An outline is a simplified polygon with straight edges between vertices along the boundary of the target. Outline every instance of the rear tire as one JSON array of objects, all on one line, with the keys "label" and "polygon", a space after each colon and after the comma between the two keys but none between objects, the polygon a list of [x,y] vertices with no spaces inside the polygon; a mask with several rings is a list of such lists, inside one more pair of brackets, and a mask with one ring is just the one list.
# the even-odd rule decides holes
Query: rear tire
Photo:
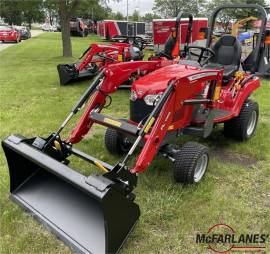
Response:
[{"label": "rear tire", "polygon": [[120,155],[125,153],[130,149],[131,145],[127,138],[123,137],[122,134],[113,129],[109,128],[107,128],[104,139],[106,148],[110,153]]},{"label": "rear tire", "polygon": [[186,184],[191,184],[195,183],[200,182],[205,173],[208,165],[209,159],[209,155],[208,148],[205,146],[196,142],[188,142],[183,145],[181,149],[176,155],[174,163],[174,178],[176,182]]},{"label": "rear tire", "polygon": [[244,103],[238,116],[228,121],[224,122],[224,133],[225,137],[230,137],[234,138],[238,140],[244,141],[250,138],[254,133],[256,129],[257,124],[259,115],[259,107],[258,103],[251,100],[252,99],[247,99]]}]

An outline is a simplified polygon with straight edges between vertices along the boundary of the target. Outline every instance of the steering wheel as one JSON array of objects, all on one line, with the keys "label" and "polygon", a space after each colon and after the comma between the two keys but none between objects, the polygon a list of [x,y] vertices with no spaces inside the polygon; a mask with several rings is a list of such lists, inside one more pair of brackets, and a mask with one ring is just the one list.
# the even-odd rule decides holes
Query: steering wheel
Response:
[{"label": "steering wheel", "polygon": [[143,38],[138,36],[133,36],[135,37],[127,37],[126,42],[138,48],[139,48],[140,52],[141,51],[146,47],[146,44]]},{"label": "steering wheel", "polygon": [[[198,57],[198,63],[202,66],[208,62],[211,58],[215,57],[215,53],[212,49],[204,47],[198,46],[188,46],[187,49],[187,54],[189,57],[190,59],[193,55],[194,56]],[[200,53],[194,52],[192,52],[192,49],[196,49],[200,50]]]}]

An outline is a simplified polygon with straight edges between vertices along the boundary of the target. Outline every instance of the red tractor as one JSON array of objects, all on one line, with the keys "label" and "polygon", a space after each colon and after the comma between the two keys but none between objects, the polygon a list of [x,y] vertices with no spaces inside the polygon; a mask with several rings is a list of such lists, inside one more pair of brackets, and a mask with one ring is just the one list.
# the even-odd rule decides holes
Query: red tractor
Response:
[{"label": "red tractor", "polygon": [[[143,51],[146,45],[145,41],[140,37],[137,36],[133,37],[127,37],[121,36],[122,42],[107,44],[91,44],[87,50],[82,55],[79,59],[80,61],[74,64],[59,64],[57,68],[59,75],[61,85],[63,85],[80,80],[88,79],[96,75],[105,67],[112,64],[116,64],[122,62],[143,60],[144,56]],[[179,27],[183,13],[180,12],[177,17],[175,27],[166,43],[164,51],[160,52],[154,56],[150,57],[148,61],[154,60],[162,62],[169,61],[169,62],[179,55],[180,46]],[[193,16],[188,13],[189,20],[185,43],[181,56],[183,57],[185,50],[189,43],[192,30]],[[130,89],[130,83],[133,79],[129,80],[125,80],[121,87],[125,87],[127,85]]]},{"label": "red tractor", "polygon": [[[226,8],[253,8],[260,12],[262,20],[266,22],[266,11],[259,5],[249,5],[237,4],[223,6],[215,10],[213,14],[206,47],[187,47],[187,58],[174,64],[167,62],[163,66],[159,60],[118,63],[104,67],[74,107],[57,131],[46,138],[36,137],[28,138],[18,135],[12,135],[3,140],[2,145],[8,161],[11,182],[10,189],[12,199],[33,214],[56,234],[80,253],[114,253],[118,252],[140,216],[139,206],[134,202],[135,196],[133,191],[137,184],[138,175],[147,169],[156,155],[160,154],[172,161],[174,178],[178,182],[185,184],[199,183],[206,172],[209,160],[209,153],[207,147],[196,142],[188,142],[180,148],[170,142],[186,134],[207,138],[211,133],[215,124],[224,124],[224,134],[243,141],[251,138],[256,129],[259,113],[259,105],[248,97],[261,85],[259,79],[254,73],[240,71],[241,46],[237,39],[230,35],[224,35],[210,48],[213,29],[217,13]],[[117,164],[111,165],[73,147],[92,129],[93,124],[106,125],[105,145],[109,152],[116,154],[125,154]],[[111,104],[110,94],[115,92],[122,83],[135,73],[139,74],[132,85],[130,99],[130,119],[120,119],[102,114],[101,110]],[[105,174],[85,176],[68,167],[70,155],[74,155],[94,165]],[[91,99],[77,125],[68,138],[64,140],[60,137],[61,132],[75,114],[80,110],[91,96]],[[253,60],[260,64],[261,51],[266,28],[262,26],[258,39],[257,47],[253,53]],[[129,160],[136,149],[141,149],[133,165]]]},{"label": "red tractor", "polygon": [[143,41],[136,37],[128,37],[125,41],[121,43],[105,44],[96,44],[98,43],[91,44],[79,59],[79,62],[74,64],[58,64],[57,68],[59,75],[61,85],[65,85],[68,83],[76,81],[90,78],[96,75],[101,69],[110,64],[129,61],[133,60],[134,61],[142,60],[144,56],[143,51],[144,45]]}]

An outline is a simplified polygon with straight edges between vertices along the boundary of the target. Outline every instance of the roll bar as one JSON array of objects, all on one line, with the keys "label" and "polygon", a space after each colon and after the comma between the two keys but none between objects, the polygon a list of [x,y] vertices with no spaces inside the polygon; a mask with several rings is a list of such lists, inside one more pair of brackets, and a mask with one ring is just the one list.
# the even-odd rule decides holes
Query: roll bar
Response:
[{"label": "roll bar", "polygon": [[212,36],[216,18],[220,11],[226,9],[237,9],[241,8],[257,9],[261,14],[262,22],[259,35],[258,37],[258,41],[259,43],[257,45],[258,51],[259,49],[261,44],[260,42],[264,41],[265,34],[266,32],[267,14],[265,9],[261,6],[257,4],[225,4],[227,5],[222,5],[216,8],[213,12],[210,19],[209,26],[209,32],[207,36],[207,44],[206,42],[207,47],[210,47],[211,41]]},{"label": "roll bar", "polygon": [[[179,25],[183,16],[188,16],[189,20],[188,23],[187,34],[186,36],[184,50],[187,48],[191,37],[192,31],[193,19],[193,15],[189,13],[179,12],[176,19],[175,30],[176,28],[176,38],[178,38],[179,30]],[[180,39],[181,41],[181,38]]]},{"label": "roll bar", "polygon": [[262,21],[260,31],[257,39],[257,43],[256,46],[253,51],[253,57],[251,61],[251,65],[254,66],[258,66],[260,61],[261,61],[260,53],[265,39],[266,33],[267,13],[265,9],[261,6],[257,4],[226,4],[218,7],[214,10],[211,16],[209,24],[209,31],[207,37],[206,47],[210,48],[211,44],[212,36],[214,28],[216,18],[220,11],[226,9],[256,9],[260,12]]}]

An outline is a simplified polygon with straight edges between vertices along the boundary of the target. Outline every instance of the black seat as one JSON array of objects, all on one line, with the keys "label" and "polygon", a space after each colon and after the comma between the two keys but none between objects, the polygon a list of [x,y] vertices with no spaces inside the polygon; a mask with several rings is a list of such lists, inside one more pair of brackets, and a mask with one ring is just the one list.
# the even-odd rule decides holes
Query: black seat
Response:
[{"label": "black seat", "polygon": [[139,48],[132,46],[129,47],[130,59],[128,60],[135,60],[133,61],[143,60],[144,56],[144,55],[142,51],[141,52]]},{"label": "black seat", "polygon": [[164,47],[164,51],[163,51],[166,55],[170,57],[169,59],[173,59],[172,53],[176,44],[177,40],[177,38],[172,36],[170,36],[167,40]]},{"label": "black seat", "polygon": [[215,57],[211,58],[208,63],[203,67],[206,69],[219,69],[224,68],[224,78],[228,78],[232,77],[235,73],[235,72],[239,70],[241,59],[241,55],[242,51],[240,43],[234,36],[230,35],[224,35],[216,42],[212,49],[215,53]]}]

